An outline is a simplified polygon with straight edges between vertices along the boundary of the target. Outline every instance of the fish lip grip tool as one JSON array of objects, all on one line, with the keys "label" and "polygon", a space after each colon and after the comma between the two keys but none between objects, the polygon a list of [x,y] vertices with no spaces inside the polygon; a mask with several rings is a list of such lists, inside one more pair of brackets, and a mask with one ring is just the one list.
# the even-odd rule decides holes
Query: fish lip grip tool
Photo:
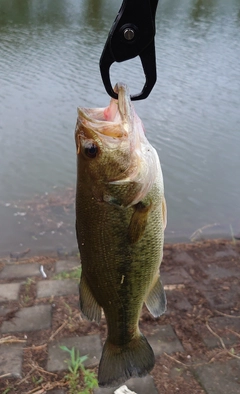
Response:
[{"label": "fish lip grip tool", "polygon": [[100,59],[100,70],[104,86],[108,94],[117,100],[118,96],[112,87],[110,77],[110,67],[115,62],[122,62],[138,56],[140,57],[146,80],[142,90],[139,94],[131,96],[131,100],[139,100],[147,98],[155,84],[157,78],[156,67],[156,61],[154,37],[155,35],[155,18],[158,0],[123,0],[122,5],[115,19],[109,34]]}]

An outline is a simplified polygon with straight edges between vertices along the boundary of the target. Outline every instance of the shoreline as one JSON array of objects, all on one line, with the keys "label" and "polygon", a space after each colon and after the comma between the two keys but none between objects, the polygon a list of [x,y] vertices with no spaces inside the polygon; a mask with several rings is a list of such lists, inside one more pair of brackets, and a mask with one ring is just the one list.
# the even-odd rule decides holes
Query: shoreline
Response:
[{"label": "shoreline", "polygon": [[[58,253],[59,248],[64,253],[71,255],[77,248],[77,244],[75,230],[75,187],[69,187],[63,188],[55,187],[53,189],[43,194],[36,195],[32,198],[22,200],[5,202],[0,200],[1,221],[0,232],[1,232],[0,249],[0,256],[6,256],[12,253],[19,253],[29,248],[34,254],[51,254]],[[181,221],[182,225],[169,219],[168,225],[165,231],[165,243],[189,243],[192,241],[200,241],[208,239],[231,239],[240,237],[240,225],[239,221],[235,219],[230,222],[219,223],[210,218],[208,222],[200,222],[199,225],[193,223],[189,220],[185,221]]]},{"label": "shoreline", "polygon": [[[13,263],[16,261],[22,262],[37,258],[48,258],[62,260],[69,260],[79,258],[79,251],[77,246],[70,249],[64,248],[60,248],[56,250],[48,248],[44,249],[20,249],[13,252],[7,253],[0,253],[0,263]],[[217,238],[213,236],[208,238],[194,241],[187,240],[183,241],[173,241],[165,240],[164,245],[164,250],[172,250],[180,248],[184,249],[205,247],[206,245],[210,245],[214,246],[223,244],[228,244],[234,247],[240,243],[240,237],[217,237]]]}]

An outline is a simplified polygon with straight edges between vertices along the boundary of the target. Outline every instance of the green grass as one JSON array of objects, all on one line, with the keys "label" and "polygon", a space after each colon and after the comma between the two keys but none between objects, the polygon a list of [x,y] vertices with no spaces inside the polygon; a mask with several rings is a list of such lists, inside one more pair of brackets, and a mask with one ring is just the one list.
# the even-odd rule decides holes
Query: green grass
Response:
[{"label": "green grass", "polygon": [[[89,370],[85,369],[83,363],[87,360],[88,356],[84,355],[85,356],[80,356],[79,351],[74,348],[70,350],[65,346],[60,346],[61,350],[68,352],[70,358],[66,361],[68,368],[69,373],[64,377],[68,383],[69,389],[69,394],[91,394],[93,389],[98,386],[97,378],[95,373]],[[79,383],[80,377],[79,379],[79,374],[81,374],[83,378],[84,386],[83,390],[80,387]]]},{"label": "green grass", "polygon": [[32,376],[32,381],[36,386],[41,383],[42,383],[43,379],[43,377],[38,377]]},{"label": "green grass", "polygon": [[11,389],[11,387],[7,388],[3,391],[3,393],[1,394],[7,394]]},{"label": "green grass", "polygon": [[29,278],[27,278],[24,284],[24,293],[21,298],[22,298],[22,300],[24,304],[28,304],[31,299],[30,294],[31,286],[36,282],[33,279]]},{"label": "green grass", "polygon": [[53,279],[59,280],[60,279],[80,279],[81,275],[81,271],[82,271],[80,264],[78,267],[76,267],[70,271],[64,271],[54,276]]}]

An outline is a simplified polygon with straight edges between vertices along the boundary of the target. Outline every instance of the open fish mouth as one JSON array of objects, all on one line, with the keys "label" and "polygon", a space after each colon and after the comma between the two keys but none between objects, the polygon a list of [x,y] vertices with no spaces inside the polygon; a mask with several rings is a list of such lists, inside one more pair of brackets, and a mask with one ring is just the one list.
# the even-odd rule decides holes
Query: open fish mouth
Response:
[{"label": "open fish mouth", "polygon": [[133,115],[134,111],[131,102],[130,96],[127,85],[121,83],[117,83],[114,90],[118,95],[118,100],[112,98],[108,107],[104,108],[78,108],[78,120],[83,128],[84,132],[86,138],[90,138],[90,134],[92,130],[93,130],[99,134],[114,138],[118,138],[127,137],[132,130],[133,126]]},{"label": "open fish mouth", "polygon": [[[77,154],[83,153],[79,157],[88,167],[87,171],[91,179],[98,183],[98,188],[92,186],[94,196],[99,200],[104,199],[99,194],[100,187],[111,188],[111,194],[116,193],[119,187],[124,188],[125,194],[129,194],[126,190],[134,188],[135,194],[131,193],[131,198],[129,196],[119,205],[129,206],[138,203],[151,189],[156,180],[157,174],[161,174],[161,170],[159,160],[155,150],[148,141],[145,135],[144,127],[141,120],[136,113],[131,101],[130,95],[127,86],[119,82],[115,87],[115,90],[118,94],[118,100],[111,98],[109,106],[105,108],[78,108],[78,116],[75,134],[75,138],[77,150]],[[88,159],[94,157],[90,151],[87,159],[85,153],[92,149],[96,162]],[[116,200],[111,197],[111,201]]]}]

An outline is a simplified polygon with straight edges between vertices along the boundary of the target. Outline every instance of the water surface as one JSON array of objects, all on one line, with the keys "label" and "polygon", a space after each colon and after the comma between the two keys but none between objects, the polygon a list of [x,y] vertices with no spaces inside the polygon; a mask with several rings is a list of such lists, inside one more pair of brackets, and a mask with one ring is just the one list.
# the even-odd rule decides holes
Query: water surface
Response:
[{"label": "water surface", "polygon": [[[120,0],[41,0],[1,0],[0,5],[0,199],[0,254],[29,247],[36,251],[75,247],[73,198],[76,176],[76,159],[73,135],[75,126],[77,106],[107,106],[109,100],[101,81],[98,62],[111,25],[121,4]],[[240,161],[240,0],[161,0],[158,5],[156,44],[158,75],[157,84],[148,99],[135,104],[138,113],[144,122],[148,138],[158,151],[164,173],[166,197],[168,206],[168,224],[166,235],[168,240],[187,240],[195,230],[204,227],[209,235],[225,236],[240,231],[239,177]],[[131,93],[138,93],[145,82],[139,59],[112,66],[111,75],[113,84],[119,80],[129,83]]]}]

